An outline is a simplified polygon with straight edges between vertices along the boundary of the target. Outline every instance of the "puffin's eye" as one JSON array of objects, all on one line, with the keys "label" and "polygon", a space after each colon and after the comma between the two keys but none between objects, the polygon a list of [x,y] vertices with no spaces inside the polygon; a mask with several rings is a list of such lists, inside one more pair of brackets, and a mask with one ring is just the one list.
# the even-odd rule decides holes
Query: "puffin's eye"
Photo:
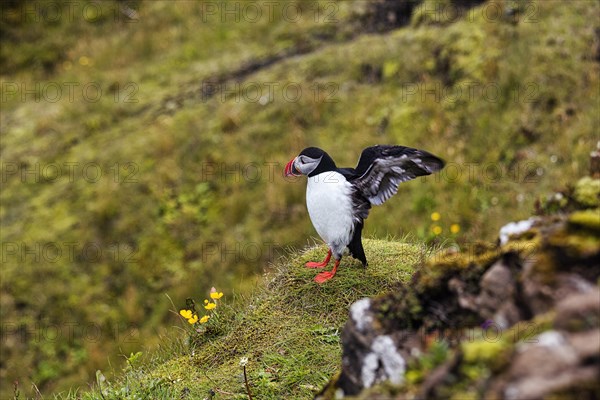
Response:
[{"label": "puffin's eye", "polygon": [[300,164],[304,164],[305,162],[303,158],[301,157],[299,158]]}]

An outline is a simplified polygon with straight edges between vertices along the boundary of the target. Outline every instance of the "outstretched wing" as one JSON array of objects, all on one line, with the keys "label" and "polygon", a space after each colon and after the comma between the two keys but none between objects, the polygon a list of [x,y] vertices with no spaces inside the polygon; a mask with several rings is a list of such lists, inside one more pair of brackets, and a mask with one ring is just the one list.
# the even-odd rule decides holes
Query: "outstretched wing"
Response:
[{"label": "outstretched wing", "polygon": [[425,151],[401,146],[379,145],[364,149],[355,170],[355,177],[352,182],[359,192],[373,205],[380,205],[397,193],[399,184],[417,177],[431,174],[442,169],[444,165],[443,160]]}]

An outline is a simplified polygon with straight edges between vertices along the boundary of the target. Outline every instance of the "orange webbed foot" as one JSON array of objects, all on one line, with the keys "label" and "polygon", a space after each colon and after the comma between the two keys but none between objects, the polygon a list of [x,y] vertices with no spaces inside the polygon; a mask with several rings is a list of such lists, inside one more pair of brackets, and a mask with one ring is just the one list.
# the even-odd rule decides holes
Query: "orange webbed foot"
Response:
[{"label": "orange webbed foot", "polygon": [[328,265],[329,262],[332,254],[331,250],[329,250],[325,259],[321,262],[308,262],[304,265],[308,268],[322,268]]}]

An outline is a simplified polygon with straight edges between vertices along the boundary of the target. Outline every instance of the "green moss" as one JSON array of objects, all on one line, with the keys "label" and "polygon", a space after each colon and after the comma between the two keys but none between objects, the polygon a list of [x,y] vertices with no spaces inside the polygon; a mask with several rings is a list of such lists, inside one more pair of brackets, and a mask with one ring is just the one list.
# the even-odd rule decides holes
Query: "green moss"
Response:
[{"label": "green moss", "polygon": [[588,210],[573,212],[569,217],[569,223],[575,227],[579,227],[591,230],[600,233],[600,209],[597,208]]},{"label": "green moss", "polygon": [[465,362],[474,364],[477,363],[482,363],[487,365],[491,365],[497,362],[506,351],[506,344],[501,341],[494,341],[478,340],[480,341],[468,342],[464,342],[461,346]]},{"label": "green moss", "polygon": [[599,216],[597,210],[587,210],[572,213],[568,219],[568,225],[556,229],[550,233],[547,242],[554,248],[554,252],[557,252],[565,257],[572,258],[586,258],[593,257],[597,254],[600,247],[600,229]]},{"label": "green moss", "polygon": [[421,382],[423,380],[424,376],[423,371],[416,369],[410,369],[405,373],[405,378],[407,385],[414,385]]},{"label": "green moss", "polygon": [[450,351],[447,343],[441,339],[433,342],[423,354],[409,363],[405,377],[405,386],[409,388],[422,382],[425,377],[437,367],[446,361],[453,352]]},{"label": "green moss", "polygon": [[479,393],[475,390],[471,390],[467,391],[463,391],[457,392],[452,394],[449,400],[475,400],[480,399],[480,397]]},{"label": "green moss", "polygon": [[554,329],[554,321],[557,313],[553,310],[548,312],[541,314],[535,316],[532,320],[525,323],[525,329],[518,329],[519,324],[517,324],[517,329],[514,331],[517,333],[523,333],[521,334],[515,334],[513,337],[513,342],[530,342],[533,337],[538,335],[544,332],[549,330]]},{"label": "green moss", "polygon": [[600,206],[600,179],[594,179],[590,177],[584,177],[579,180],[575,185],[574,196],[575,200],[583,206],[591,208]]},{"label": "green moss", "polygon": [[441,393],[454,394],[472,393],[477,390],[481,383],[504,368],[509,360],[514,347],[514,343],[508,339],[508,335],[504,335],[496,340],[491,340],[483,336],[473,341],[468,341],[461,343],[460,347],[463,357],[459,367],[460,377],[453,382],[449,382],[450,385],[441,389]]},{"label": "green moss", "polygon": [[524,259],[528,259],[536,255],[541,245],[541,236],[538,232],[535,228],[517,237],[512,237],[507,243],[502,246],[501,250],[504,252],[513,252],[517,253]]},{"label": "green moss", "polygon": [[460,251],[453,249],[446,250],[436,253],[428,259],[423,269],[421,270],[417,280],[417,292],[423,293],[432,288],[439,287],[441,281],[455,275],[469,280],[478,278],[483,270],[489,266],[492,262],[498,258],[499,250],[494,244],[478,241],[474,243],[466,246]]}]

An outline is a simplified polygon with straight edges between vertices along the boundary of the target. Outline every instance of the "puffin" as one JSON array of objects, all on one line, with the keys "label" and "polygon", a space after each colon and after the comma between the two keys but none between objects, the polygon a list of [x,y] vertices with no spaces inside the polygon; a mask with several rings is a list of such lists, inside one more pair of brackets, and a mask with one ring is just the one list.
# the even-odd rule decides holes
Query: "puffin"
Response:
[{"label": "puffin", "polygon": [[335,263],[331,271],[323,271],[315,276],[314,281],[321,284],[334,277],[346,248],[352,257],[360,261],[365,269],[368,265],[361,238],[364,222],[368,216],[371,206],[380,205],[396,194],[400,183],[440,171],[444,166],[444,160],[423,150],[396,145],[377,145],[363,149],[355,168],[339,168],[328,153],[318,147],[308,147],[301,151],[299,155],[288,162],[285,167],[284,177],[307,175],[306,204],[310,219],[319,236],[328,246],[329,250],[324,260],[320,262],[308,262],[304,265],[309,268],[325,268],[333,256]]}]

